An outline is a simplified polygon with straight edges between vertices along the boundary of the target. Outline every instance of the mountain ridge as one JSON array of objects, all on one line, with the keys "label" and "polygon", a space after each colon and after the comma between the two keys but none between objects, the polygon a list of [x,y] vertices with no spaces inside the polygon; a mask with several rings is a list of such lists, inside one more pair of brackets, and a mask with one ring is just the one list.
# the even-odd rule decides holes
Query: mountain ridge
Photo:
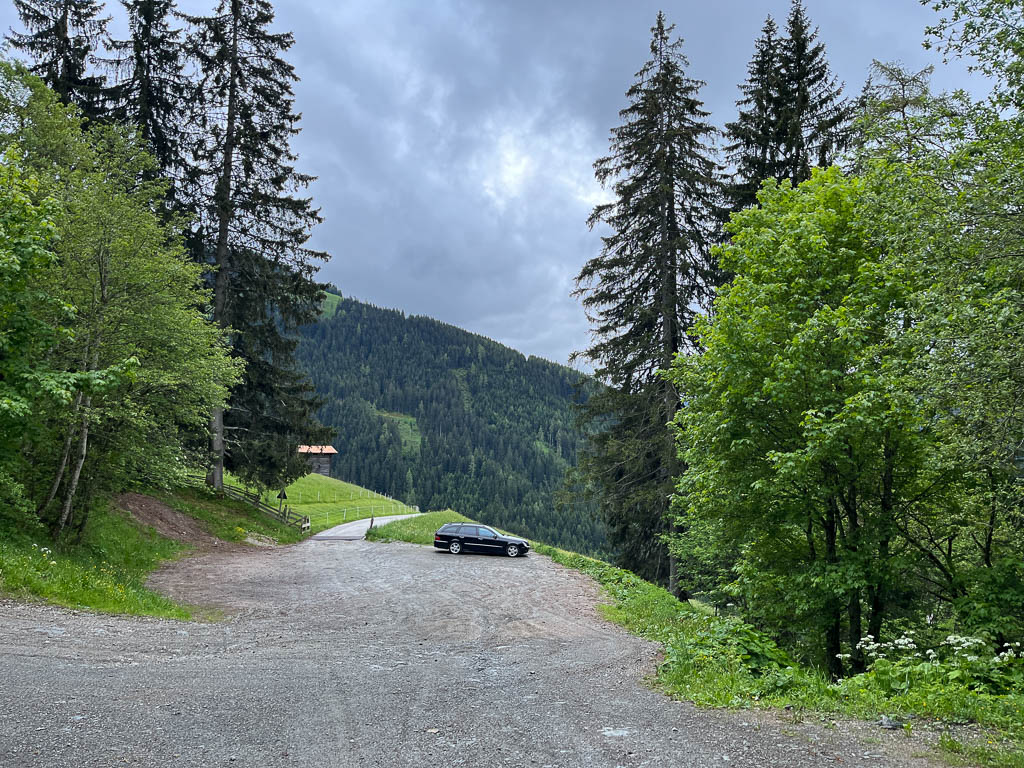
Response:
[{"label": "mountain ridge", "polygon": [[403,310],[381,307],[329,292],[320,321],[303,329],[297,354],[324,403],[319,413],[321,421],[338,432],[334,445],[339,452],[333,471],[336,477],[363,485],[425,508],[452,508],[463,514],[521,534],[588,553],[599,554],[607,547],[603,527],[585,504],[555,505],[567,470],[576,463],[583,439],[575,425],[573,403],[586,394],[591,381],[582,372],[535,355],[528,355],[478,333],[422,315],[407,315]]}]

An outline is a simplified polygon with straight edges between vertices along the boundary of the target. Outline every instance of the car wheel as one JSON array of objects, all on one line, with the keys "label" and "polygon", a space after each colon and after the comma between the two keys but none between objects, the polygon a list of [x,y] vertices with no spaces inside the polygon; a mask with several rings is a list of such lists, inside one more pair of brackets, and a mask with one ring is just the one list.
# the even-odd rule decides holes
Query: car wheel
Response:
[{"label": "car wheel", "polygon": [[506,552],[507,556],[512,557],[516,557],[520,554],[520,549],[518,545],[514,544],[509,544],[506,548]]},{"label": "car wheel", "polygon": [[449,551],[453,554],[460,554],[462,550],[462,546],[460,542],[455,540],[449,542]]}]

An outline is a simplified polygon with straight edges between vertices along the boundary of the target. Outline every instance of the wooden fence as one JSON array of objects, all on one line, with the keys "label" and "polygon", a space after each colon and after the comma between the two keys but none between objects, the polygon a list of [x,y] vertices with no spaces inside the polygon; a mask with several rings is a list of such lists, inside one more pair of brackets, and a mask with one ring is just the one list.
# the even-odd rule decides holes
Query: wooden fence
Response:
[{"label": "wooden fence", "polygon": [[[310,520],[308,516],[297,514],[288,505],[279,510],[263,502],[258,494],[233,486],[224,485],[223,490],[224,494],[233,499],[247,503],[264,513],[269,515],[283,523],[297,527],[304,531],[310,530]],[[205,483],[205,477],[191,476],[191,479]]]}]

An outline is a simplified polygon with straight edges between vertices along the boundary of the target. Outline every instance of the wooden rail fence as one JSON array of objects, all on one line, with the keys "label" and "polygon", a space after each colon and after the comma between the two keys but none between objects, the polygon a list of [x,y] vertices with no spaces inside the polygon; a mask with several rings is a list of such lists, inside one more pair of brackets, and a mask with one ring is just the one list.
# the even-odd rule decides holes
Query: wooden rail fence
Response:
[{"label": "wooden rail fence", "polygon": [[[283,523],[297,527],[304,531],[310,530],[310,520],[308,516],[298,514],[288,506],[284,506],[281,510],[276,509],[262,501],[261,497],[257,494],[238,487],[224,485],[223,490],[224,494],[233,499],[247,503],[264,513],[269,515]],[[201,482],[205,484],[205,478],[200,476],[191,476],[190,479]]]}]

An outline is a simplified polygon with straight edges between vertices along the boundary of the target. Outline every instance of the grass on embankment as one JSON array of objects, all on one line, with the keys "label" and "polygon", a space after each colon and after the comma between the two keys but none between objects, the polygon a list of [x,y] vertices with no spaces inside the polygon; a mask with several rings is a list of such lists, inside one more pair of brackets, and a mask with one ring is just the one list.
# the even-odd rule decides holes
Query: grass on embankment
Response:
[{"label": "grass on embankment", "polygon": [[[35,598],[77,609],[181,619],[191,618],[190,610],[145,587],[147,575],[166,561],[177,558],[191,549],[188,545],[161,536],[151,528],[142,526],[111,504],[99,507],[91,513],[81,543],[53,543],[41,528],[33,533],[0,527],[0,595],[22,599]],[[172,508],[200,521],[210,534],[225,541],[242,542],[252,533],[284,544],[299,541],[307,535],[294,526],[286,526],[245,504],[226,498],[218,498],[210,492],[199,488],[184,488],[172,492],[156,491],[152,495]]]},{"label": "grass on embankment", "polygon": [[152,495],[172,508],[204,523],[205,527],[210,534],[225,541],[242,542],[252,533],[272,539],[279,544],[291,544],[306,538],[309,534],[296,526],[286,525],[245,503],[225,497],[219,498],[208,489],[198,488],[181,488],[171,492],[155,491]]},{"label": "grass on embankment", "polygon": [[179,556],[187,547],[138,526],[123,512],[111,507],[100,507],[91,513],[81,544],[74,546],[59,546],[50,541],[41,530],[36,536],[0,530],[0,593],[17,598],[39,598],[67,607],[113,613],[148,615],[180,619],[190,619],[189,611],[145,587],[147,575],[164,561]]},{"label": "grass on embankment", "polygon": [[946,732],[939,745],[954,762],[964,759],[993,768],[1024,768],[1024,692],[994,695],[969,682],[958,683],[965,669],[934,662],[914,661],[902,668],[878,664],[867,672],[833,684],[816,671],[799,665],[770,639],[736,617],[715,616],[702,607],[681,602],[664,589],[643,580],[632,573],[591,558],[540,544],[534,550],[594,578],[614,601],[599,608],[605,616],[633,633],[664,645],[664,660],[658,671],[658,685],[669,694],[708,707],[750,708],[787,708],[804,713],[877,720],[881,715],[908,719],[904,729],[909,737],[916,723],[951,724],[978,723],[985,733],[962,743]]},{"label": "grass on embankment", "polygon": [[395,521],[369,530],[366,537],[369,541],[404,541],[428,546],[432,546],[435,531],[447,522],[475,522],[451,510],[424,513],[413,517]]},{"label": "grass on embankment", "polygon": [[[318,474],[309,474],[289,485],[286,489],[287,500],[283,502],[292,508],[294,512],[310,517],[311,533],[316,533],[343,523],[375,516],[406,514],[415,514],[417,510],[402,503],[356,485]],[[278,507],[277,491],[268,491],[263,496],[263,501],[274,508]]]}]

